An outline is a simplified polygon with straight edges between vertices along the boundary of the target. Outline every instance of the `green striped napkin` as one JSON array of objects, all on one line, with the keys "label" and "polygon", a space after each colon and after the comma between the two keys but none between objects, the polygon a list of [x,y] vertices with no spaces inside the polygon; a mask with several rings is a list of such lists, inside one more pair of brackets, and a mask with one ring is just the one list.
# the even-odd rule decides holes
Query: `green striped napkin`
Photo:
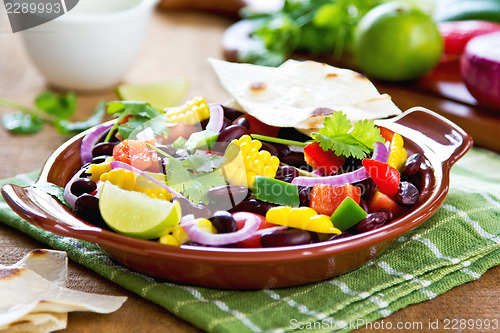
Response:
[{"label": "green striped napkin", "polygon": [[[354,271],[330,280],[294,288],[254,291],[225,291],[167,283],[130,270],[114,262],[94,244],[74,239],[56,236],[32,226],[15,215],[4,202],[0,200],[0,221],[29,235],[53,248],[66,251],[71,259],[95,271],[106,278],[162,306],[174,314],[202,329],[211,332],[287,332],[310,326],[320,332],[347,332],[364,324],[385,317],[406,306],[433,298],[456,286],[478,278],[489,268],[500,264],[500,155],[474,148],[453,167],[450,192],[443,205],[432,218],[417,229],[402,236],[382,254],[367,264]],[[31,183],[37,177],[35,172],[4,180],[1,184],[9,182],[25,185]]]}]

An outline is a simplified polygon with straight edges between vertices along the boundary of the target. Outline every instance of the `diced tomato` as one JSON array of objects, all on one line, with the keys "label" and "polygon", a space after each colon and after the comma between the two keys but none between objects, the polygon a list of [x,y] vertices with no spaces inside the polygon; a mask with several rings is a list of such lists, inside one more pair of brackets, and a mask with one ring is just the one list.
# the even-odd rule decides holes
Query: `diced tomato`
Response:
[{"label": "diced tomato", "polygon": [[394,218],[400,215],[405,212],[406,208],[401,206],[388,196],[379,191],[380,190],[375,189],[372,193],[367,203],[368,209],[370,213],[376,212],[382,209],[387,209],[392,213]]},{"label": "diced tomato", "polygon": [[234,119],[233,124],[238,124],[239,121],[243,121],[243,119],[244,119],[248,120],[249,124],[249,132],[253,134],[259,134],[274,137],[276,137],[280,128],[280,127],[271,126],[262,122],[256,118],[252,116],[247,114],[243,114],[235,120]]},{"label": "diced tomato", "polygon": [[464,52],[465,46],[469,40],[476,36],[487,33],[500,30],[500,24],[494,22],[475,20],[466,20],[462,21],[443,21],[438,24],[438,28],[444,40],[444,53],[447,55],[452,55],[459,56]]},{"label": "diced tomato", "polygon": [[317,184],[311,189],[310,200],[310,207],[314,209],[319,214],[324,214],[330,216],[344,200],[347,197],[351,197],[358,205],[360,202],[361,193],[360,188],[349,184],[341,186],[335,186],[324,184]]},{"label": "diced tomato", "polygon": [[380,135],[387,141],[385,142],[392,142],[392,139],[394,135],[394,132],[384,127],[379,126],[380,131]]},{"label": "diced tomato", "polygon": [[128,164],[140,170],[145,170],[153,172],[159,172],[160,170],[157,153],[146,145],[147,143],[154,144],[154,142],[150,141],[128,140],[124,140],[115,146],[113,150],[113,157],[114,161],[120,161]]},{"label": "diced tomato", "polygon": [[391,166],[385,163],[380,162],[372,159],[363,159],[362,163],[369,175],[377,186],[380,191],[385,194],[392,198],[397,193],[400,181],[400,174],[398,170]]},{"label": "diced tomato", "polygon": [[[267,222],[264,216],[249,212],[237,212],[239,213],[233,216],[237,224],[238,230],[240,230],[244,225],[246,220],[245,215],[249,214],[256,217],[260,220],[260,225],[258,230],[274,227],[277,225]],[[234,244],[234,245],[238,247],[251,248],[257,248],[262,247],[260,240],[261,235],[257,235],[252,237]]]},{"label": "diced tomato", "polygon": [[336,155],[333,151],[326,151],[321,148],[318,142],[314,141],[306,146],[304,149],[304,156],[305,162],[316,170],[321,172],[327,176],[334,174],[341,168],[344,163],[346,159],[345,157]]}]

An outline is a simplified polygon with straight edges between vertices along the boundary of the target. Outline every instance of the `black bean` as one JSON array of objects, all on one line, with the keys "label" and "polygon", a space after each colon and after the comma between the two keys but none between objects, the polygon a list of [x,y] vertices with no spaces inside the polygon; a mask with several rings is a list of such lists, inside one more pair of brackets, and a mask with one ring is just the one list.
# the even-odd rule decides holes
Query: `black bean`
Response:
[{"label": "black bean", "polygon": [[376,229],[381,227],[388,222],[388,214],[384,212],[375,212],[369,214],[362,220],[356,225],[356,231],[361,232],[365,232]]},{"label": "black bean", "polygon": [[247,198],[250,194],[250,190],[246,187],[231,185],[222,186],[211,188],[207,193],[207,197],[212,203],[210,204],[215,208],[211,210],[228,210],[235,206]]},{"label": "black bean", "polygon": [[280,159],[281,158],[290,154],[291,152],[291,151],[288,145],[281,144],[275,143],[268,143],[273,146],[277,149],[278,153],[277,155]]},{"label": "black bean", "polygon": [[242,126],[250,130],[250,121],[245,117],[240,117],[236,119],[232,122],[232,125],[237,125]]},{"label": "black bean", "polygon": [[195,204],[183,197],[175,197],[171,200],[176,201],[178,201],[181,207],[181,212],[182,210],[183,215],[193,214],[195,218],[206,218],[210,217],[211,213],[209,209],[206,207],[200,204]]},{"label": "black bean", "polygon": [[311,187],[303,186],[305,187],[299,186],[299,194],[300,206],[304,206],[309,207],[310,201],[310,199]]},{"label": "black bean", "polygon": [[223,106],[224,112],[224,116],[229,119],[233,121],[242,115],[243,113],[234,109],[226,107]]},{"label": "black bean", "polygon": [[304,158],[304,154],[302,153],[297,152],[293,152],[289,154],[280,158],[280,161],[286,164],[297,167],[301,167],[306,165]]},{"label": "black bean", "polygon": [[232,124],[232,120],[231,120],[226,117],[224,117],[223,120],[223,124],[222,129],[224,129],[231,125]]},{"label": "black bean", "polygon": [[378,210],[378,212],[382,212],[387,214],[388,221],[386,222],[389,222],[393,220],[394,218],[394,214],[389,209],[385,208],[382,208]]},{"label": "black bean", "polygon": [[368,206],[366,200],[364,198],[360,198],[360,201],[359,206],[366,212],[368,212]]},{"label": "black bean", "polygon": [[288,165],[282,166],[280,165],[276,173],[275,178],[286,182],[291,183],[292,180],[300,175],[298,170],[294,167]]},{"label": "black bean", "polygon": [[99,209],[99,200],[97,197],[87,194],[82,194],[75,202],[75,210],[78,215],[85,220],[93,223],[97,225],[101,226],[105,224],[101,216]]},{"label": "black bean", "polygon": [[275,206],[275,205],[255,199],[248,199],[250,200],[245,200],[240,203],[231,209],[230,208],[230,212],[246,211],[265,216],[268,210]]},{"label": "black bean", "polygon": [[112,157],[107,155],[106,155],[103,155],[95,157],[92,159],[92,164],[99,164],[105,162],[107,158]]},{"label": "black bean", "polygon": [[92,156],[95,157],[99,156],[106,155],[108,156],[113,155],[113,151],[114,147],[119,143],[117,142],[102,142],[95,145],[92,150]]},{"label": "black bean", "polygon": [[406,181],[402,181],[399,185],[398,191],[395,195],[395,201],[400,204],[407,206],[411,206],[415,204],[419,200],[420,196],[420,194],[416,186],[411,183]]},{"label": "black bean", "polygon": [[328,239],[329,240],[333,240],[346,238],[354,235],[354,234],[348,231],[345,231],[339,234],[335,234]]},{"label": "black bean", "polygon": [[350,157],[346,159],[346,160],[344,163],[337,172],[338,174],[352,172],[358,169],[362,166],[362,160],[356,158]]},{"label": "black bean", "polygon": [[242,126],[238,125],[231,125],[226,128],[222,130],[221,131],[218,136],[216,148],[219,150],[224,150],[230,142],[234,139],[238,139],[242,136],[244,135],[248,135],[249,133],[248,129]]},{"label": "black bean", "polygon": [[84,194],[87,194],[92,192],[96,190],[97,186],[95,182],[88,178],[79,178],[71,184],[70,190],[72,194],[78,197]]},{"label": "black bean", "polygon": [[371,193],[375,186],[375,185],[372,179],[370,178],[368,178],[355,184],[355,186],[359,187],[360,189],[361,196],[366,199],[368,199],[369,198]]},{"label": "black bean", "polygon": [[209,219],[212,223],[213,226],[217,229],[218,233],[229,233],[234,232],[238,230],[236,221],[234,219],[230,213],[226,211],[216,211]]},{"label": "black bean", "polygon": [[416,153],[407,158],[407,159],[404,165],[404,167],[402,171],[402,175],[407,177],[410,176],[415,175],[420,169],[421,163],[423,162],[423,158],[420,153]]},{"label": "black bean", "polygon": [[298,229],[290,229],[282,231],[278,231],[271,233],[262,235],[261,240],[261,245],[264,247],[274,247],[291,246],[304,244],[308,244],[312,242],[312,238],[311,234],[307,231]]},{"label": "black bean", "polygon": [[274,156],[278,156],[279,158],[278,151],[275,146],[268,142],[262,141],[262,145],[261,150],[265,150],[269,152],[270,154]]}]

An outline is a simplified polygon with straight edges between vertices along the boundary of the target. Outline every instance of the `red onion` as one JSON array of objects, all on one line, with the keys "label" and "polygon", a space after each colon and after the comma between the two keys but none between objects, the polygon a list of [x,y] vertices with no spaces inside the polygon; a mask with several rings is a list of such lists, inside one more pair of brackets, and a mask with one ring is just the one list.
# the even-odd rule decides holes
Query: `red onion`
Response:
[{"label": "red onion", "polygon": [[87,134],[82,140],[80,152],[82,164],[90,163],[93,158],[92,154],[92,150],[95,145],[101,138],[103,134],[114,125],[105,125],[103,124],[98,126],[92,131]]},{"label": "red onion", "polygon": [[480,105],[490,108],[495,111],[500,112],[500,32],[493,32],[472,38],[467,44],[465,51],[461,59],[461,75],[468,89]]},{"label": "red onion", "polygon": [[74,195],[71,191],[71,186],[74,182],[80,178],[81,174],[85,172],[87,168],[83,168],[73,175],[73,176],[70,180],[65,186],[64,191],[64,199],[69,206],[73,209],[75,209],[75,203],[78,197]]},{"label": "red onion", "polygon": [[[192,214],[181,217],[180,223],[187,236],[193,241],[201,244],[218,246],[231,244],[239,242],[254,236],[260,225],[260,219],[247,213],[246,215],[245,226],[236,232],[227,233],[213,234],[203,231],[198,227],[198,223]],[[235,216],[238,212],[234,214]]]},{"label": "red onion", "polygon": [[[292,184],[300,186],[307,186],[311,187],[317,184],[325,184],[334,186],[338,186],[348,184],[359,182],[370,177],[364,166],[352,172],[346,173],[325,177],[304,177],[306,176],[297,177],[292,180]],[[376,142],[374,145],[374,151],[372,159],[385,163],[388,161],[389,151],[384,144],[380,142]]]},{"label": "red onion", "polygon": [[152,182],[157,185],[161,187],[169,192],[175,197],[182,197],[182,195],[171,188],[164,183],[156,179],[145,172],[142,171],[126,163],[119,161],[111,161],[110,165],[112,169],[117,169],[117,168],[126,170],[131,171],[140,176],[144,177]]},{"label": "red onion", "polygon": [[153,129],[151,127],[147,127],[136,135],[136,139],[140,141],[150,141],[155,140],[155,137]]},{"label": "red onion", "polygon": [[214,105],[209,107],[210,111],[210,118],[208,124],[206,125],[206,129],[214,131],[215,133],[219,133],[221,130],[223,126],[224,118],[224,112],[222,106],[218,105]]}]

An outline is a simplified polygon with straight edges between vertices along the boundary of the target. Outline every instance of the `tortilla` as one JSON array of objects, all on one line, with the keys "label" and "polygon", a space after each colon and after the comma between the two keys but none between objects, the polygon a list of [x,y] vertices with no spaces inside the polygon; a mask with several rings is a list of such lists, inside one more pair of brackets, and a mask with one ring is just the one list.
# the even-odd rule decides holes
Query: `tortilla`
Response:
[{"label": "tortilla", "polygon": [[65,288],[67,277],[67,258],[65,252],[48,250],[34,250],[15,265],[9,266],[0,265],[0,330],[7,330],[11,332],[48,332],[65,328],[67,321],[67,312],[72,311],[91,311],[101,313],[109,313],[118,309],[127,298],[121,297],[91,294],[72,290]]},{"label": "tortilla", "polygon": [[322,127],[323,119],[334,112],[343,111],[352,122],[360,120],[385,118],[398,115],[403,112],[392,102],[390,95],[380,94],[374,85],[364,76],[351,70],[334,67],[326,64],[312,61],[303,61],[289,60],[279,67],[267,67],[248,64],[233,63],[214,59],[208,59],[222,85],[235,100],[225,104],[251,115],[263,122],[270,125],[280,127],[294,127],[304,132],[315,130]]}]

